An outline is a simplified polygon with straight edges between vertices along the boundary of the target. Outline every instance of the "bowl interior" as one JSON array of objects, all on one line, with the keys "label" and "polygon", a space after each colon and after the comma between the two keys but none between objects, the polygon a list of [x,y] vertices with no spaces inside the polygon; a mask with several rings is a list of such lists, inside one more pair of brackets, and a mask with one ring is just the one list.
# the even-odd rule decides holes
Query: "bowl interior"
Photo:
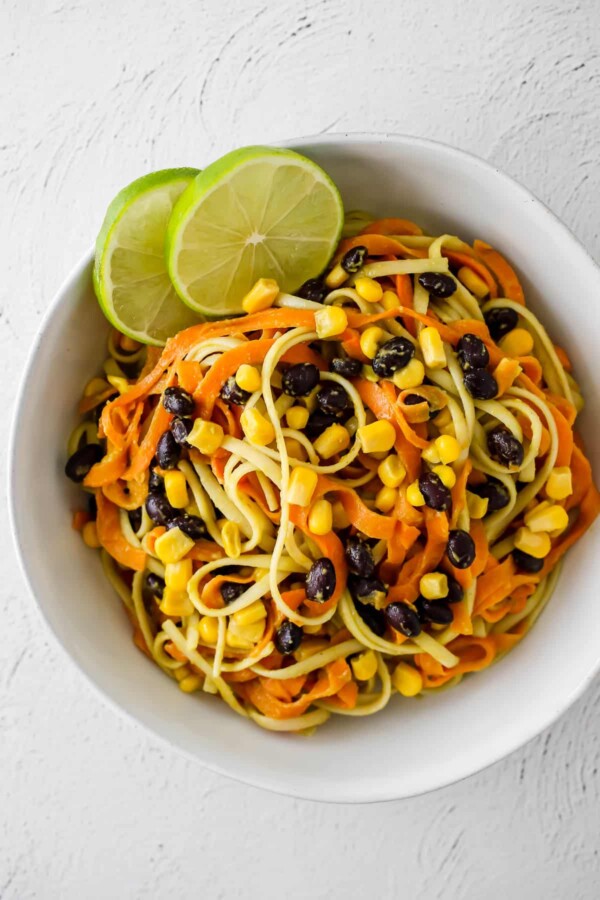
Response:
[{"label": "bowl interior", "polygon": [[[369,718],[336,717],[309,739],[274,735],[247,724],[210,696],[184,696],[132,646],[129,622],[102,573],[97,554],[90,552],[69,525],[79,492],[63,476],[66,437],[74,423],[81,388],[103,361],[107,327],[91,291],[91,261],[86,259],[64,285],[34,347],[22,393],[15,428],[10,476],[14,522],[23,564],[33,592],[53,630],[70,655],[104,695],[175,746],[206,765],[250,783],[308,798],[343,801],[383,800],[416,794],[452,782],[494,762],[548,725],[578,695],[599,665],[600,631],[594,558],[600,548],[598,526],[569,554],[552,601],[527,639],[497,666],[463,682],[457,689],[414,702],[394,697],[385,711]],[[581,422],[589,453],[598,472],[600,400],[593,363],[600,341],[600,318],[594,298],[600,288],[599,271],[563,226],[527,192],[483,162],[443,146],[409,138],[337,138],[293,142],[297,149],[319,162],[339,184],[347,209],[362,208],[379,214],[411,217],[435,233],[453,232],[469,240],[480,236],[506,253],[522,274],[529,302],[555,338],[568,349],[588,402]],[[556,654],[570,660],[568,668],[556,666]]]}]

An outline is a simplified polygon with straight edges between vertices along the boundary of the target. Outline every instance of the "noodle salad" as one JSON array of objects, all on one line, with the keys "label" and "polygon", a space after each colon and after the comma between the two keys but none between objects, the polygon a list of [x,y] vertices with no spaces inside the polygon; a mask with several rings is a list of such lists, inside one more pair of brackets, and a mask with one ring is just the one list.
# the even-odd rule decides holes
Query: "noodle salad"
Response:
[{"label": "noodle salad", "polygon": [[349,214],[339,246],[324,276],[309,279],[295,294],[283,292],[272,278],[261,278],[243,300],[244,316],[194,324],[169,339],[164,348],[146,347],[113,329],[103,372],[84,387],[79,423],[70,436],[67,474],[88,492],[89,505],[74,512],[73,522],[88,546],[99,549],[107,578],[123,602],[136,644],[183,692],[217,694],[234,712],[274,731],[308,732],[334,715],[367,716],[384,709],[394,693],[413,698],[459,683],[465,674],[484,669],[520,643],[551,596],[562,555],[579,539],[600,511],[600,501],[575,423],[583,402],[566,351],[555,344],[527,305],[517,275],[501,254],[479,239],[471,246],[453,235],[429,236],[411,221]]}]

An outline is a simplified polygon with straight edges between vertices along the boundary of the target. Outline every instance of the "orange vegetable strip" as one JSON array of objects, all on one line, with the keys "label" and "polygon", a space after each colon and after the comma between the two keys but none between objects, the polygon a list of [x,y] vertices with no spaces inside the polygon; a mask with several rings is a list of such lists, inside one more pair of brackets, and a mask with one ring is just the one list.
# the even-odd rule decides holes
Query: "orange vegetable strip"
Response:
[{"label": "orange vegetable strip", "polygon": [[489,290],[491,299],[495,299],[498,295],[496,282],[488,268],[474,257],[465,252],[454,251],[447,248],[442,248],[442,255],[446,257],[451,262],[458,266],[464,266],[469,268],[479,276],[486,284]]},{"label": "orange vegetable strip", "polygon": [[505,297],[511,299],[520,304],[525,305],[525,300],[523,290],[515,271],[505,258],[488,244],[480,240],[475,240],[473,246],[476,255],[481,259],[496,278]]},{"label": "orange vegetable strip", "polygon": [[361,230],[360,235],[367,235],[371,234],[384,235],[422,235],[423,231],[418,225],[410,220],[392,217],[377,219]]},{"label": "orange vegetable strip", "polygon": [[121,565],[140,572],[145,568],[146,554],[140,549],[134,547],[127,542],[121,531],[118,507],[106,498],[101,491],[96,490],[97,511],[97,527],[98,539],[106,551]]},{"label": "orange vegetable strip", "polygon": [[229,377],[235,374],[242,364],[256,364],[263,361],[268,351],[274,344],[273,338],[248,342],[223,353],[206,374],[198,390],[199,411],[202,418],[210,420],[214,405],[222,387]]},{"label": "orange vegetable strip", "polygon": [[163,433],[168,429],[172,416],[161,403],[155,409],[148,430],[123,477],[127,480],[131,479],[149,467],[151,461],[155,454],[158,442]]}]

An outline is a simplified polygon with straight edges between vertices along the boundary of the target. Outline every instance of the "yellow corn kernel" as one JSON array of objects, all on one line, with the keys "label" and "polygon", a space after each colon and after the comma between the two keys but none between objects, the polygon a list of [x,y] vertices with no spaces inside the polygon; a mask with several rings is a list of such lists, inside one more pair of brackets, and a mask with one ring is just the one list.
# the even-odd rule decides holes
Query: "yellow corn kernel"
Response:
[{"label": "yellow corn kernel", "polygon": [[376,355],[380,344],[384,342],[387,334],[383,329],[378,326],[369,326],[361,333],[360,340],[360,348],[364,355],[369,359],[373,359]]},{"label": "yellow corn kernel", "polygon": [[130,387],[129,383],[127,379],[123,377],[112,375],[107,375],[107,381],[114,387],[118,390],[121,395],[126,393]]},{"label": "yellow corn kernel", "polygon": [[302,430],[307,424],[309,416],[309,412],[305,407],[299,406],[293,406],[286,411],[286,421],[289,428],[296,430]]},{"label": "yellow corn kernel", "polygon": [[241,555],[241,538],[240,529],[237,523],[230,521],[224,521],[220,526],[223,548],[227,556],[235,559]]},{"label": "yellow corn kernel", "polygon": [[188,503],[188,497],[187,484],[185,476],[180,470],[170,470],[164,473],[164,482],[166,497],[170,504],[177,509],[185,507]]},{"label": "yellow corn kernel", "polygon": [[357,432],[362,448],[365,453],[372,453],[387,452],[394,446],[396,439],[396,432],[391,422],[382,419],[367,425],[360,427]]},{"label": "yellow corn kernel", "polygon": [[427,367],[435,369],[445,367],[447,363],[445,351],[441,337],[437,329],[431,325],[422,329],[419,335],[419,342],[425,363]]},{"label": "yellow corn kernel", "polygon": [[297,440],[292,438],[286,437],[285,442],[286,449],[289,457],[296,460],[305,461],[307,458],[307,454],[303,445]]},{"label": "yellow corn kernel", "polygon": [[445,487],[449,489],[453,488],[456,483],[456,475],[453,469],[448,465],[438,465],[433,467],[433,471],[440,479]]},{"label": "yellow corn kernel", "polygon": [[165,584],[174,591],[186,591],[188,582],[192,576],[193,572],[192,560],[188,559],[183,559],[178,562],[165,564]]},{"label": "yellow corn kernel", "polygon": [[238,649],[249,649],[261,639],[264,629],[264,618],[258,621],[249,625],[240,626],[231,616],[226,633],[226,642],[230,647]]},{"label": "yellow corn kernel", "polygon": [[375,654],[372,650],[368,650],[351,659],[351,665],[354,676],[358,681],[368,681],[377,673],[377,658]]},{"label": "yellow corn kernel", "polygon": [[195,420],[191,431],[187,438],[188,443],[198,449],[200,453],[209,456],[213,455],[221,445],[225,436],[224,431],[221,425],[198,418]]},{"label": "yellow corn kernel", "polygon": [[533,533],[542,532],[551,532],[564,530],[568,524],[568,514],[564,508],[559,505],[553,505],[544,501],[525,514],[524,519],[525,524]]},{"label": "yellow corn kernel", "polygon": [[515,328],[503,337],[499,342],[499,346],[504,353],[508,356],[515,357],[520,357],[529,355],[533,349],[534,343],[532,335],[525,328]]},{"label": "yellow corn kernel", "polygon": [[279,292],[279,286],[275,280],[268,278],[260,278],[242,300],[242,307],[245,312],[251,314],[271,307]]},{"label": "yellow corn kernel", "polygon": [[515,380],[522,372],[522,368],[514,358],[503,357],[493,371],[493,376],[499,386],[501,385],[500,393],[505,393],[512,385]]},{"label": "yellow corn kernel", "polygon": [[550,551],[551,547],[551,541],[549,536],[546,532],[535,533],[526,527],[522,527],[517,530],[514,539],[514,546],[518,549],[536,558],[540,559],[546,557]]},{"label": "yellow corn kernel", "polygon": [[337,264],[327,275],[325,279],[325,284],[330,288],[334,289],[340,287],[348,278],[348,274],[340,264]]},{"label": "yellow corn kernel", "polygon": [[377,382],[381,379],[375,373],[372,366],[363,364],[361,374],[364,379],[371,382]]},{"label": "yellow corn kernel", "polygon": [[466,493],[467,505],[468,511],[471,519],[482,519],[487,513],[489,502],[488,497],[481,497],[474,493],[467,491]]},{"label": "yellow corn kernel", "polygon": [[435,418],[435,423],[439,430],[441,430],[453,424],[452,416],[448,407],[444,407],[438,414]]},{"label": "yellow corn kernel", "polygon": [[545,486],[545,492],[550,499],[559,500],[565,499],[573,493],[572,480],[572,474],[569,467],[566,466],[562,467],[556,467],[552,469]]},{"label": "yellow corn kernel", "polygon": [[94,521],[89,521],[82,527],[82,537],[85,544],[92,549],[98,549],[101,545],[98,536],[96,522]]},{"label": "yellow corn kernel", "polygon": [[405,367],[394,372],[392,379],[393,383],[401,390],[405,390],[422,385],[425,375],[425,370],[423,364],[420,360],[413,358]]},{"label": "yellow corn kernel", "polygon": [[390,512],[395,505],[398,495],[398,491],[391,487],[384,486],[378,492],[375,499],[375,504],[378,509],[385,513]]},{"label": "yellow corn kernel", "polygon": [[198,623],[197,628],[201,640],[206,643],[211,644],[216,644],[218,637],[218,618],[211,616],[203,616]]},{"label": "yellow corn kernel", "polygon": [[304,633],[311,635],[318,634],[322,631],[323,625],[304,625],[303,628]]},{"label": "yellow corn kernel", "polygon": [[181,617],[191,615],[195,609],[186,591],[174,591],[171,587],[165,586],[159,608],[164,615],[176,617]]},{"label": "yellow corn kernel", "polygon": [[317,387],[312,390],[308,396],[301,398],[301,401],[309,412],[309,414],[315,411],[317,407],[317,395],[320,389],[321,388]]},{"label": "yellow corn kernel", "polygon": [[368,277],[360,277],[356,279],[354,287],[361,298],[368,302],[375,303],[380,301],[383,296],[383,290],[378,281]]},{"label": "yellow corn kernel", "polygon": [[107,381],[99,377],[95,377],[90,380],[86,386],[83,393],[85,397],[96,395],[102,393],[107,389],[108,385]]},{"label": "yellow corn kernel", "polygon": [[350,526],[350,521],[341,502],[336,500],[332,507],[332,523],[333,527],[337,532]]},{"label": "yellow corn kernel", "polygon": [[392,488],[397,488],[402,482],[406,476],[406,471],[405,467],[400,459],[397,455],[393,454],[388,456],[382,461],[378,467],[378,475],[383,484],[387,487]]},{"label": "yellow corn kernel", "polygon": [[384,292],[381,300],[381,304],[385,310],[395,309],[401,306],[398,295],[394,292],[390,290]]},{"label": "yellow corn kernel", "polygon": [[333,520],[333,513],[331,503],[325,499],[320,499],[313,504],[310,510],[308,518],[308,526],[311,533],[318,535],[326,535],[332,530]]},{"label": "yellow corn kernel", "polygon": [[182,681],[192,673],[189,667],[185,665],[181,665],[181,666],[173,670],[175,678],[178,682]]},{"label": "yellow corn kernel", "polygon": [[407,501],[414,507],[419,507],[425,505],[425,500],[419,487],[418,480],[416,480],[407,487],[406,494]]},{"label": "yellow corn kernel", "polygon": [[235,376],[235,381],[240,388],[250,393],[260,390],[262,383],[261,373],[256,367],[248,364],[242,364],[239,368]]},{"label": "yellow corn kernel", "polygon": [[422,459],[429,463],[433,465],[439,464],[441,462],[440,458],[435,442],[431,442],[428,447],[423,450],[421,454]]},{"label": "yellow corn kernel", "polygon": [[258,599],[248,606],[236,612],[231,617],[237,626],[244,627],[253,625],[266,618],[267,612],[263,602]]},{"label": "yellow corn kernel", "polygon": [[179,562],[191,550],[194,545],[194,541],[177,526],[167,531],[156,539],[154,546],[156,554],[163,564]]},{"label": "yellow corn kernel", "polygon": [[489,289],[485,281],[470,268],[467,265],[458,269],[457,277],[466,288],[479,299],[483,299],[489,293]]},{"label": "yellow corn kernel", "polygon": [[347,449],[350,444],[350,436],[346,428],[340,424],[332,424],[314,441],[314,449],[321,458],[328,458]]},{"label": "yellow corn kernel", "polygon": [[192,693],[200,690],[202,684],[202,680],[197,674],[192,674],[180,681],[179,686],[180,690],[186,693]]},{"label": "yellow corn kernel", "polygon": [[431,572],[422,576],[419,583],[420,592],[425,599],[430,600],[440,599],[447,596],[449,589],[447,575],[440,572]]},{"label": "yellow corn kernel", "polygon": [[241,425],[246,435],[251,442],[260,446],[265,446],[271,443],[275,438],[275,432],[273,426],[270,421],[255,408],[250,408],[243,411],[240,418]]},{"label": "yellow corn kernel", "polygon": [[138,350],[142,345],[137,340],[133,339],[126,335],[121,334],[119,338],[119,345],[122,350],[126,352],[134,352]]},{"label": "yellow corn kernel", "polygon": [[457,461],[461,453],[461,447],[457,439],[453,436],[444,434],[438,437],[435,441],[435,445],[441,461],[444,464],[449,464]]},{"label": "yellow corn kernel", "polygon": [[317,473],[312,470],[301,466],[296,466],[292,471],[290,477],[287,495],[287,499],[289,503],[304,507],[309,506],[313,495],[317,485],[318,477]]},{"label": "yellow corn kernel", "polygon": [[348,322],[347,315],[344,309],[338,306],[329,306],[315,312],[315,328],[318,338],[325,339],[339,335],[347,329]]},{"label": "yellow corn kernel", "polygon": [[396,667],[392,675],[392,683],[395,689],[402,695],[406,697],[411,697],[415,696],[421,692],[423,685],[423,680],[420,672],[412,666],[406,663],[401,662]]}]

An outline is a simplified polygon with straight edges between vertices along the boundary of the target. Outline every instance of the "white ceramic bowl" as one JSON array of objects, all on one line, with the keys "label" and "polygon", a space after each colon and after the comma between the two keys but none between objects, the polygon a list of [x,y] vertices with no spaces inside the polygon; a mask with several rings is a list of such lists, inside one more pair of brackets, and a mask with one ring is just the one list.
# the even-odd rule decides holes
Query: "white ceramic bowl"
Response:
[{"label": "white ceramic bowl", "polygon": [[[461,779],[502,758],[547,727],[581,694],[600,665],[600,612],[598,605],[600,534],[598,525],[569,554],[554,597],[529,636],[500,664],[464,680],[458,688],[416,702],[394,697],[384,712],[365,719],[334,717],[310,739],[272,734],[239,719],[223,704],[207,696],[190,697],[181,693],[132,645],[130,623],[102,573],[98,556],[90,552],[71,528],[69,517],[79,491],[64,478],[65,441],[73,422],[82,385],[96,372],[105,354],[106,323],[92,294],[90,255],[75,268],[52,303],[34,345],[20,395],[14,429],[9,477],[13,523],[23,570],[42,611],[59,641],[102,695],[176,748],[210,768],[254,785],[305,798],[340,802],[375,801],[416,795]],[[337,135],[296,140],[291,145],[320,163],[339,185],[347,207],[413,218],[433,233],[453,232],[469,240],[480,236],[505,252],[521,272],[529,303],[572,357],[588,403],[581,421],[588,448],[598,473],[600,405],[598,366],[600,271],[566,228],[531,194],[487,163],[451,147],[410,137]]]}]

